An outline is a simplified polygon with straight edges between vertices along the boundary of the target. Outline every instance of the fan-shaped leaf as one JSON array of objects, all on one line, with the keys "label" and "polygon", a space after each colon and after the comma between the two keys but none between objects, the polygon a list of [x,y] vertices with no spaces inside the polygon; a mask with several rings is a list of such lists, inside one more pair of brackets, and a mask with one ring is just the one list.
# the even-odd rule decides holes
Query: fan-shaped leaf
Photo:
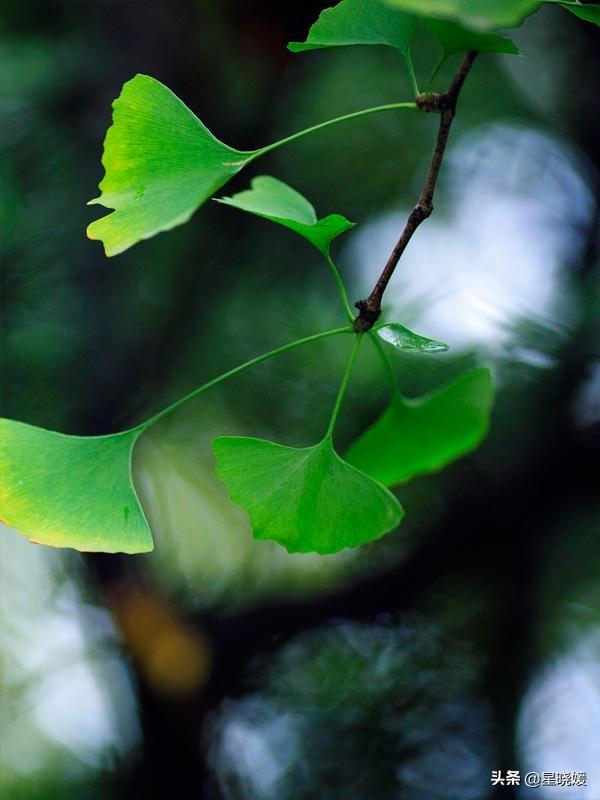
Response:
[{"label": "fan-shaped leaf", "polygon": [[513,27],[519,25],[525,17],[537,10],[542,5],[542,0],[387,0],[388,4],[407,12],[416,14],[422,17],[435,17],[453,19],[467,26],[482,29]]},{"label": "fan-shaped leaf", "polygon": [[253,179],[249,190],[243,191],[231,197],[219,198],[218,202],[243,210],[280,224],[294,231],[308,240],[327,257],[331,243],[334,238],[355,225],[342,216],[334,213],[318,221],[314,208],[306,198],[283,182],[271,176],[260,176]]},{"label": "fan-shaped leaf", "polygon": [[422,23],[439,42],[443,51],[443,56],[447,57],[455,53],[471,50],[486,52],[512,54],[520,54],[518,47],[509,39],[496,33],[489,33],[468,29],[459,23],[449,20],[430,18],[423,18]]},{"label": "fan-shaped leaf", "polygon": [[133,431],[107,436],[81,437],[60,434],[3,418],[0,422],[0,512],[4,521],[34,542],[59,547],[70,547],[83,551],[139,553],[153,550],[152,536],[131,480],[131,458],[133,446],[140,433]]},{"label": "fan-shaped leaf", "polygon": [[348,547],[353,547],[378,538],[398,525],[404,513],[394,496],[380,484],[346,463],[336,454],[329,437],[312,447],[297,449],[258,439],[239,437],[219,437],[213,441],[217,474],[227,487],[232,501],[247,510],[254,537],[258,539],[274,539],[291,552],[306,552],[333,553]]},{"label": "fan-shaped leaf", "polygon": [[92,223],[88,228],[88,237],[103,241],[107,256],[117,255],[142,240],[186,222],[198,207],[254,157],[258,151],[242,152],[229,147],[218,140],[171,90],[153,78],[138,74],[124,85],[120,96],[113,104],[113,123],[106,134],[103,161],[106,173],[100,185],[101,196],[89,202],[114,209],[112,213]]},{"label": "fan-shaped leaf", "polygon": [[[600,4],[591,4],[583,3],[578,0],[385,0],[389,5],[420,16],[453,19],[469,27],[484,29],[517,27],[528,16],[539,9],[544,2],[562,6],[582,19],[600,25]],[[472,44],[467,49],[488,49]]]},{"label": "fan-shaped leaf", "polygon": [[566,2],[559,5],[568,10],[583,20],[594,23],[600,26],[600,4],[583,4],[579,2],[575,3]]},{"label": "fan-shaped leaf", "polygon": [[408,53],[410,41],[417,21],[413,16],[391,8],[379,0],[342,0],[336,5],[324,10],[310,29],[305,42],[290,42],[287,47],[293,52],[348,45],[388,45],[397,49],[404,54]]},{"label": "fan-shaped leaf", "polygon": [[414,332],[400,323],[390,323],[374,329],[377,336],[387,343],[399,350],[406,352],[420,352],[424,353],[441,352],[449,350],[448,345],[440,341],[424,337]]},{"label": "fan-shaped leaf", "polygon": [[419,398],[407,399],[395,394],[386,410],[350,447],[344,457],[348,462],[385,485],[392,486],[409,480],[419,475],[434,472],[475,448],[487,432],[493,397],[492,376],[487,368],[478,368],[464,374],[440,389]]}]

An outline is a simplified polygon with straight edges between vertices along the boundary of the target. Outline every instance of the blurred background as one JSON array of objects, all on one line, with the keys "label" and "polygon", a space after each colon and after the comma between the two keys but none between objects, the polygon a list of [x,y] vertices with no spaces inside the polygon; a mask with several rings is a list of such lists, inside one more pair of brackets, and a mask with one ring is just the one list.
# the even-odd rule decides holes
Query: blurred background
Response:
[{"label": "blurred background", "polygon": [[[245,514],[231,503],[214,475],[209,442],[216,434],[245,433],[295,445],[311,445],[324,430],[348,343],[336,338],[287,354],[213,390],[143,436],[135,452],[135,481],[157,542],[154,553],[135,557],[88,555],[34,546],[5,527],[0,538],[2,713],[0,796],[5,800],[107,800],[178,797],[218,800],[467,800],[479,798],[600,798],[600,568],[598,470],[600,451],[600,294],[598,244],[600,143],[599,30],[556,8],[544,8],[513,35],[527,58],[481,55],[464,89],[432,218],[417,232],[386,295],[386,314],[450,344],[448,354],[395,359],[401,388],[410,396],[434,388],[475,363],[491,365],[499,388],[490,434],[479,450],[442,472],[399,487],[407,516],[399,530],[366,547],[332,556],[291,555],[274,543],[252,541]],[[0,183],[3,305],[2,338],[3,415],[68,433],[99,434],[128,427],[223,370],[286,341],[343,323],[334,287],[317,251],[290,232],[209,201],[188,224],[108,260],[84,230],[101,209],[85,207],[103,174],[99,159],[112,101],[136,71],[151,74],[171,87],[221,139],[240,149],[256,147],[330,116],[410,97],[403,64],[391,48],[343,48],[291,56],[284,44],[303,38],[324,2],[281,3],[276,0],[2,1],[0,31]],[[417,196],[436,131],[433,117],[391,112],[348,123],[281,149],[236,178],[225,194],[245,188],[253,174],[274,174],[310,197],[320,216],[337,211],[359,224],[334,247],[352,299],[366,296]],[[381,411],[388,395],[379,363],[363,348],[336,435],[341,450]],[[534,788],[490,786],[491,770],[587,771],[587,786]],[[415,44],[417,74],[423,84],[437,55],[435,43],[421,36]],[[451,60],[436,83],[444,89],[457,63]]]}]

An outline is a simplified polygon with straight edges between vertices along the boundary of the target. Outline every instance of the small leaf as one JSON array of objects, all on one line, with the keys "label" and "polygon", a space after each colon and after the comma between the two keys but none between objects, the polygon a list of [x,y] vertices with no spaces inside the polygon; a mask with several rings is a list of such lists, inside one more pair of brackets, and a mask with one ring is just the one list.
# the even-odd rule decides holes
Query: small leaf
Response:
[{"label": "small leaf", "polygon": [[409,13],[414,13],[423,18],[428,17],[452,19],[468,27],[481,29],[508,28],[520,25],[524,18],[538,9],[543,0],[387,0],[388,4]]},{"label": "small leaf", "polygon": [[254,438],[234,437],[219,437],[213,441],[217,474],[227,487],[231,500],[246,509],[255,539],[274,539],[291,552],[307,552],[332,553],[376,539],[397,526],[404,514],[395,497],[381,485],[346,463],[335,452],[329,437],[312,447],[297,449]]},{"label": "small leaf", "polygon": [[293,52],[348,45],[388,45],[397,49],[404,54],[408,53],[409,45],[417,20],[412,16],[390,8],[379,0],[343,0],[336,5],[323,11],[316,22],[311,26],[306,42],[290,42],[287,47]]},{"label": "small leaf", "polygon": [[416,476],[434,472],[476,448],[487,432],[494,393],[491,372],[486,368],[477,368],[462,375],[435,392],[413,399],[408,399],[395,394],[386,410],[350,447],[345,455],[346,461],[387,486],[391,486],[408,481]]},{"label": "small leaf", "polygon": [[600,4],[588,4],[564,2],[559,4],[564,8],[568,10],[583,20],[594,23],[600,26]]},{"label": "small leaf", "polygon": [[87,231],[89,238],[103,240],[107,256],[119,254],[138,242],[186,222],[198,207],[255,156],[257,151],[242,152],[229,147],[218,140],[171,90],[151,77],[138,74],[124,85],[120,96],[113,104],[113,123],[106,135],[102,162],[107,173],[100,184],[101,195],[88,204],[99,204],[115,210],[110,214],[90,224]]},{"label": "small leaf", "polygon": [[131,476],[131,453],[140,431],[132,431],[108,436],[90,437],[69,436],[6,419],[0,419],[0,512],[4,521],[34,542],[57,547],[69,547],[84,551],[139,553],[152,551],[153,543],[149,527],[137,497]]},{"label": "small leaf", "polygon": [[282,225],[294,231],[308,240],[327,257],[332,240],[341,233],[355,226],[341,215],[333,214],[318,221],[314,208],[306,198],[283,182],[271,176],[258,176],[251,181],[251,189],[238,193],[231,197],[219,198],[218,202],[249,212]]},{"label": "small leaf", "polygon": [[448,20],[429,18],[423,18],[422,23],[441,44],[444,58],[456,53],[471,50],[477,50],[483,52],[514,54],[521,54],[518,48],[510,39],[495,33],[488,33],[476,31],[466,28],[459,23]]},{"label": "small leaf", "polygon": [[414,332],[400,323],[390,323],[374,329],[377,336],[387,343],[399,350],[406,352],[416,352],[427,353],[448,351],[448,345],[441,341],[424,337]]}]

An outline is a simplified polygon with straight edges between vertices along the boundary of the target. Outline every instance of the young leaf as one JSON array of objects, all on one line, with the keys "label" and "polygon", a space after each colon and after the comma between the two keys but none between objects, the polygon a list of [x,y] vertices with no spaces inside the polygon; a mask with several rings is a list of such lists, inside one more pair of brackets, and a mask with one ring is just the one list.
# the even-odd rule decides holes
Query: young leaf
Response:
[{"label": "young leaf", "polygon": [[455,53],[471,50],[477,50],[483,52],[514,54],[520,54],[518,47],[509,39],[496,33],[489,33],[477,31],[466,28],[459,23],[448,20],[431,18],[423,18],[422,23],[439,42],[442,48],[444,59]]},{"label": "young leaf", "polygon": [[543,0],[385,0],[389,5],[400,9],[406,12],[417,14],[421,17],[433,17],[451,19],[469,27],[482,29],[507,28],[518,26],[524,18],[538,9]]},{"label": "young leaf", "polygon": [[115,211],[89,225],[87,232],[89,238],[103,241],[107,256],[119,254],[138,242],[186,222],[198,207],[254,157],[258,151],[242,152],[229,147],[218,140],[171,90],[153,78],[139,74],[124,84],[120,96],[113,104],[113,123],[106,135],[102,160],[106,173],[100,185],[101,195],[88,204],[100,204]]},{"label": "young leaf", "polygon": [[70,547],[83,551],[138,553],[152,551],[153,543],[149,527],[137,497],[131,478],[131,453],[139,432],[133,431],[107,436],[91,437],[68,436],[7,419],[0,419],[0,512],[4,521],[34,542],[57,547]]},{"label": "young leaf", "polygon": [[397,49],[406,56],[409,50],[409,45],[417,20],[412,16],[386,6],[382,0],[342,0],[336,5],[324,10],[310,29],[305,42],[290,42],[287,47],[293,52],[348,45],[388,45]]},{"label": "young leaf", "polygon": [[343,461],[334,450],[329,436],[313,447],[297,449],[254,438],[234,437],[219,437],[213,441],[217,474],[226,486],[232,501],[246,509],[255,539],[274,539],[291,552],[333,553],[349,547],[354,547],[378,538],[398,525],[404,513],[396,498],[383,486]]},{"label": "young leaf", "polygon": [[345,456],[346,461],[387,486],[391,486],[407,481],[416,476],[434,472],[476,448],[487,431],[493,398],[493,386],[491,374],[487,368],[477,368],[462,375],[435,392],[413,399],[406,399],[395,392],[387,409],[350,447]]},{"label": "young leaf", "polygon": [[377,328],[375,330],[376,335],[384,341],[399,350],[406,352],[418,352],[427,353],[447,351],[449,349],[447,344],[438,340],[430,339],[422,336],[414,332],[400,323],[390,323]]},{"label": "young leaf", "polygon": [[243,191],[233,196],[217,199],[218,202],[243,210],[280,224],[294,231],[308,240],[322,253],[327,257],[332,240],[340,234],[355,226],[341,215],[333,214],[318,221],[314,208],[306,198],[283,182],[271,176],[258,176],[251,181],[251,189]]}]

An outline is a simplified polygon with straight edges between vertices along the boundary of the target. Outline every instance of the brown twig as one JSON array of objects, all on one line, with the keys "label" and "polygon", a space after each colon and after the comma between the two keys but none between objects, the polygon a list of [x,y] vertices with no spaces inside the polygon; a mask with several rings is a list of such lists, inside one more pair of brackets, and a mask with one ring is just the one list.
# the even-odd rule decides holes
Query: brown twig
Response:
[{"label": "brown twig", "polygon": [[417,104],[422,111],[440,113],[440,122],[435,147],[418,201],[410,214],[399,239],[391,253],[388,260],[369,297],[365,300],[359,300],[354,305],[360,310],[354,324],[355,330],[362,332],[370,330],[380,315],[382,298],[387,286],[398,263],[412,236],[421,223],[430,216],[433,210],[433,197],[454,116],[460,91],[477,55],[477,51],[469,51],[464,57],[448,90],[442,94],[432,93],[421,95],[417,100]]}]

